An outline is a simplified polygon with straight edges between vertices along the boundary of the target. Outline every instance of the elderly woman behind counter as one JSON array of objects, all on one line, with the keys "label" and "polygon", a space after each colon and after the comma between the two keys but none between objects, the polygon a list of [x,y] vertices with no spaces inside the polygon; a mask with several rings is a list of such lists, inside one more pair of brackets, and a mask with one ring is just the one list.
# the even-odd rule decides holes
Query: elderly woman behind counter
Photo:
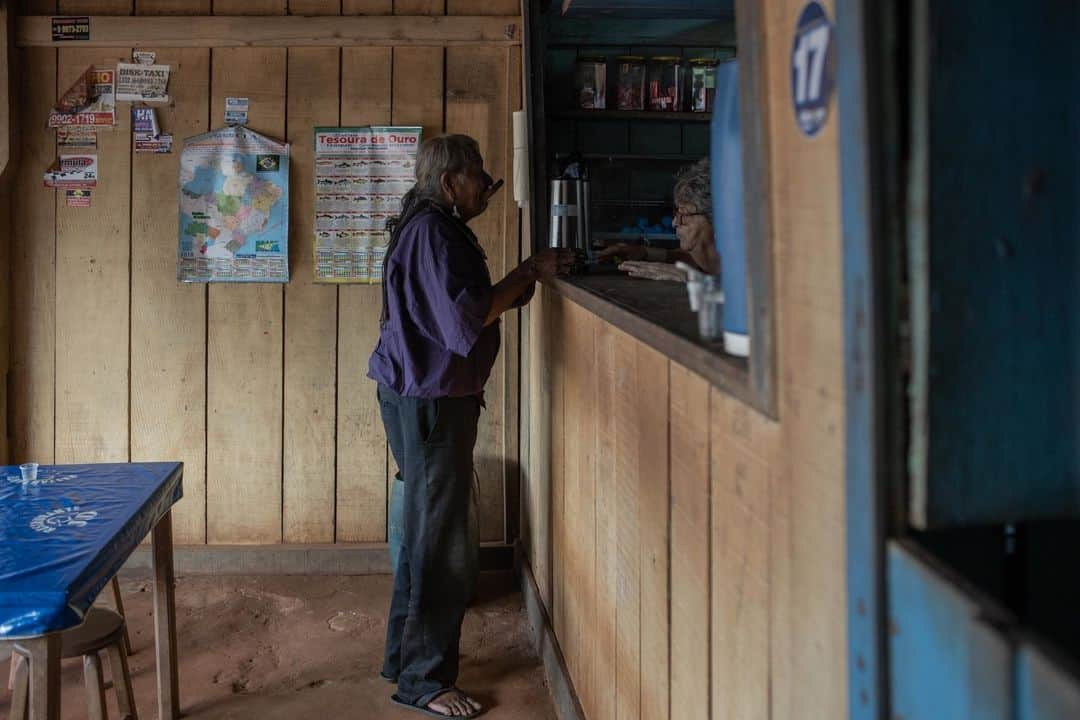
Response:
[{"label": "elderly woman behind counter", "polygon": [[474,449],[485,386],[500,347],[499,316],[530,301],[537,280],[568,272],[574,258],[569,250],[544,250],[532,256],[493,285],[483,249],[466,222],[484,212],[497,187],[485,171],[477,141],[464,135],[446,135],[426,141],[418,151],[415,186],[402,200],[402,214],[391,227],[391,238],[384,265],[383,306],[379,341],[369,361],[369,376],[378,382],[377,395],[385,431],[404,482],[404,537],[395,575],[382,676],[398,686],[393,702],[431,716],[474,717],[482,706],[457,688],[461,624],[476,580],[478,546],[468,527]]},{"label": "elderly woman behind counter", "polygon": [[674,224],[680,247],[675,250],[625,244],[612,246],[596,253],[599,259],[618,257],[624,260],[619,267],[633,277],[682,281],[686,279],[684,273],[671,264],[682,261],[710,275],[718,275],[720,271],[720,259],[715,247],[712,219],[712,200],[710,188],[710,168],[708,159],[703,159],[682,169],[677,177],[673,192],[675,207]]}]

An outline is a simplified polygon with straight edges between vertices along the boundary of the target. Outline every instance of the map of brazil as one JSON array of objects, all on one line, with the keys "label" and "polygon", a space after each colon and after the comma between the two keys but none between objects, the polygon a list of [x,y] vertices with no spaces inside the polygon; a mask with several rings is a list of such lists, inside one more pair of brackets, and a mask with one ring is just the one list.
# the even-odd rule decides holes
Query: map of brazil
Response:
[{"label": "map of brazil", "polygon": [[236,282],[288,282],[288,202],[289,146],[242,127],[230,127],[187,139],[180,160],[178,279],[185,282],[229,281]]}]

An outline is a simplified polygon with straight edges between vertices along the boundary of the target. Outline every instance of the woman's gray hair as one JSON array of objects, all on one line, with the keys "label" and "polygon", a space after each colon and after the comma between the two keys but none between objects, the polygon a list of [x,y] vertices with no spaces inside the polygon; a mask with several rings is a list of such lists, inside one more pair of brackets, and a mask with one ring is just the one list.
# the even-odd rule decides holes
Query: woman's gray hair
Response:
[{"label": "woman's gray hair", "polygon": [[441,180],[444,173],[457,174],[465,172],[470,167],[484,165],[477,140],[462,134],[445,134],[424,141],[418,150],[414,171],[416,184],[402,197],[400,213],[386,222],[386,229],[390,234],[389,248],[385,257],[390,257],[390,252],[396,244],[398,233],[416,213],[430,202],[443,203]]},{"label": "woman's gray hair", "polygon": [[676,181],[673,192],[675,204],[692,208],[694,212],[703,213],[711,223],[713,214],[710,172],[710,163],[708,158],[704,158],[681,169],[676,176]]},{"label": "woman's gray hair", "polygon": [[436,200],[442,197],[441,180],[443,173],[459,174],[474,166],[482,166],[483,161],[478,143],[474,138],[461,134],[447,134],[432,138],[423,142],[418,151],[415,168],[416,183],[410,193],[413,197],[403,199],[403,215],[408,212],[407,200]]}]

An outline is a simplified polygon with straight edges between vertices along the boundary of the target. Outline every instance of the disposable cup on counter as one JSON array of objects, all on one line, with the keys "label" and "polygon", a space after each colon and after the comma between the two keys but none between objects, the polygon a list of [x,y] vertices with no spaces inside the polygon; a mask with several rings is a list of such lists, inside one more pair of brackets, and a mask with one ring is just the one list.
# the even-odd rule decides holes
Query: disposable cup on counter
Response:
[{"label": "disposable cup on counter", "polygon": [[690,308],[694,313],[699,311],[702,294],[707,290],[712,286],[706,287],[706,282],[708,276],[686,263],[682,261],[676,261],[675,266],[686,274],[687,278],[686,283]]},{"label": "disposable cup on counter", "polygon": [[688,280],[686,284],[688,293],[690,308],[693,312],[699,312],[701,305],[701,299],[704,292],[704,284],[699,280]]},{"label": "disposable cup on counter", "polygon": [[19,466],[20,470],[21,478],[24,483],[30,483],[37,480],[39,465],[38,463],[31,462],[27,463],[24,463]]},{"label": "disposable cup on counter", "polygon": [[698,328],[701,339],[709,341],[720,341],[723,337],[723,319],[722,312],[724,296],[722,291],[716,290],[710,290],[702,294],[700,308],[698,312]]}]

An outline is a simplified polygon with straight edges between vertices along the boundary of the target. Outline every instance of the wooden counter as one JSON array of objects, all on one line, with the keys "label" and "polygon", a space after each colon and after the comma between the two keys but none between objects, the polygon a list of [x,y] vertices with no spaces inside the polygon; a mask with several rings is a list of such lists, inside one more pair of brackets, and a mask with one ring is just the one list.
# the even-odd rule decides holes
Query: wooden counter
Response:
[{"label": "wooden counter", "polygon": [[551,288],[609,323],[656,350],[669,359],[704,377],[712,385],[752,406],[758,403],[752,388],[747,360],[730,355],[724,351],[722,342],[712,342],[701,339],[698,332],[697,314],[690,310],[686,288],[683,283],[631,278],[615,270],[596,274],[577,275],[550,282]]}]

